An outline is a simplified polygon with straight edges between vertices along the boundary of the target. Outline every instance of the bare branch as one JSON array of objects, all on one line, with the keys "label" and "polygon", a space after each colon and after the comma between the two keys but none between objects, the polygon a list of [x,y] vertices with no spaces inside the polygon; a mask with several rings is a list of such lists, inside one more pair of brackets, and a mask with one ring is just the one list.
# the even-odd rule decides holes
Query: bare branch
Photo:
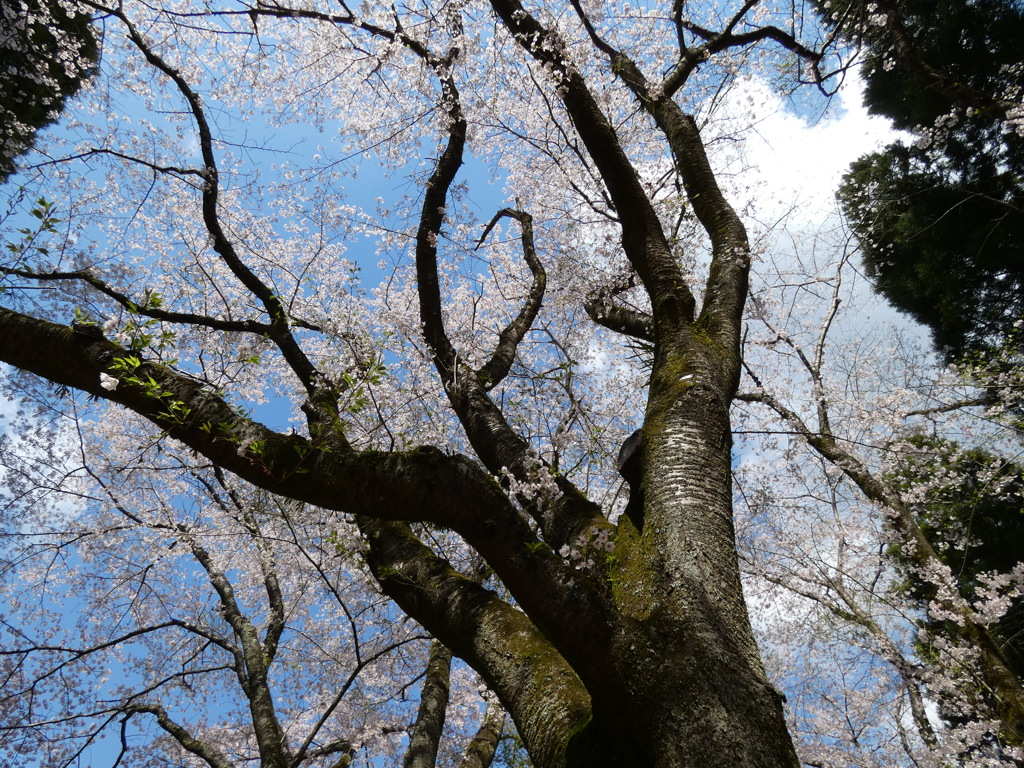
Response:
[{"label": "bare branch", "polygon": [[430,645],[430,653],[423,686],[420,693],[420,705],[406,751],[403,758],[403,768],[434,768],[441,737],[446,717],[446,710],[449,700],[451,652],[441,643],[435,640]]},{"label": "bare branch", "polygon": [[525,212],[504,208],[497,212],[481,236],[478,246],[483,242],[487,235],[501,217],[505,216],[516,219],[520,223],[522,230],[521,239],[524,258],[533,274],[534,280],[523,306],[517,316],[499,333],[499,341],[491,357],[477,372],[477,376],[486,391],[492,389],[504,379],[510,370],[520,343],[532,326],[541,307],[546,284],[546,272],[535,251],[532,221],[532,217]]},{"label": "bare branch", "polygon": [[233,764],[227,756],[213,744],[197,739],[186,729],[171,718],[160,704],[134,704],[128,710],[130,714],[139,713],[147,713],[154,716],[159,726],[171,736],[182,748],[200,758],[212,768],[234,768]]},{"label": "bare branch", "polygon": [[[145,301],[137,302],[124,293],[117,290],[89,270],[38,272],[0,267],[0,273],[40,281],[79,281],[84,282],[115,301],[129,313],[151,318],[165,322],[210,328],[226,332],[249,333],[261,336],[271,334],[272,325],[253,320],[243,320],[239,321],[215,318],[199,314],[166,310]],[[294,320],[293,325],[309,330],[321,332],[321,327],[304,321]]]}]

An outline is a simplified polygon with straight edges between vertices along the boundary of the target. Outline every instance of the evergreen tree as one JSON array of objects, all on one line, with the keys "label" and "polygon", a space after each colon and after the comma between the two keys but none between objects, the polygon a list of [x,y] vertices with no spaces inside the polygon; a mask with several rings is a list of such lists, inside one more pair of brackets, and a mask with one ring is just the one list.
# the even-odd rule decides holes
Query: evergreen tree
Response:
[{"label": "evergreen tree", "polygon": [[98,45],[87,11],[63,5],[59,0],[0,0],[0,13],[4,21],[0,33],[0,182],[5,181],[16,169],[14,159],[32,146],[37,131],[53,123],[62,109],[66,99],[78,91],[98,59]]},{"label": "evergreen tree", "polygon": [[1024,33],[1024,13],[1018,3],[1002,0],[925,2],[888,0],[878,3],[819,3],[840,38],[864,49],[865,98],[873,111],[891,118],[897,127],[919,134],[915,142],[897,142],[854,163],[839,194],[846,213],[862,244],[865,268],[879,290],[893,304],[930,328],[936,347],[951,361],[998,346],[1024,312],[1024,261],[1019,257],[1024,240],[1024,146],[1018,112],[1024,68],[1019,61],[1019,41]]},{"label": "evergreen tree", "polygon": [[[934,545],[940,561],[949,568],[962,598],[977,608],[980,615],[992,614],[993,622],[990,631],[1009,667],[1020,680],[1024,671],[1024,600],[1018,595],[1005,604],[990,600],[1001,574],[1010,574],[1017,567],[1024,542],[1024,466],[1003,460],[984,449],[963,450],[953,441],[917,436],[907,439],[909,451],[889,479],[911,500],[908,505],[922,532]],[[922,618],[919,651],[924,658],[935,658],[937,645],[958,642],[958,629],[951,617],[929,614]],[[954,699],[966,693],[984,701],[986,708],[998,718],[1001,705],[996,694],[978,678],[962,690],[950,691],[939,703],[944,719],[958,723],[962,709]],[[890,551],[906,577],[905,589],[924,606],[935,599],[935,588],[898,545]]]},{"label": "evergreen tree", "polygon": [[[917,134],[855,161],[845,178],[838,197],[860,242],[865,270],[888,301],[929,328],[935,346],[947,361],[972,364],[974,380],[987,393],[966,405],[991,404],[1002,397],[985,381],[1017,363],[1010,351],[1017,323],[1024,314],[1024,186],[1024,141],[1019,107],[1023,74],[1018,42],[1024,32],[1024,8],[1012,0],[883,0],[879,2],[817,3],[839,38],[862,51],[866,101],[872,111],[890,118],[897,128]],[[923,537],[952,575],[959,598],[974,606],[984,604],[990,590],[989,575],[1010,573],[1018,561],[1024,536],[1021,467],[1000,463],[991,452],[919,436],[908,441],[913,453],[889,480],[902,490]],[[996,647],[990,649],[1019,680],[1024,669],[1024,606],[1018,597],[993,615],[990,631]],[[997,718],[1005,716],[1006,701],[969,671],[946,669],[947,674],[967,677],[940,697],[940,710],[946,722],[962,726],[965,699],[972,699]],[[934,669],[948,666],[938,648],[962,643],[958,619],[939,613],[922,618],[919,651]],[[894,546],[890,553],[906,576],[906,590],[924,606],[933,605],[937,594],[911,552]]]}]

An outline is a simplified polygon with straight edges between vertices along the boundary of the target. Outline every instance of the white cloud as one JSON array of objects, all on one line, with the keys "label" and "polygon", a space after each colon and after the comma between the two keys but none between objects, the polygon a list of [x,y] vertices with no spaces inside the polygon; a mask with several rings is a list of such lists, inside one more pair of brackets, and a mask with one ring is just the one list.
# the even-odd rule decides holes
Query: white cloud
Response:
[{"label": "white cloud", "polygon": [[728,184],[730,196],[739,208],[763,222],[775,222],[787,214],[807,223],[827,217],[835,211],[834,195],[843,174],[853,160],[890,142],[898,135],[886,119],[869,115],[861,100],[862,85],[859,79],[851,76],[823,118],[812,122],[796,115],[781,97],[763,80],[753,77],[739,81],[722,108],[724,132],[732,125],[751,125],[738,140],[717,140],[714,162],[734,181]]}]

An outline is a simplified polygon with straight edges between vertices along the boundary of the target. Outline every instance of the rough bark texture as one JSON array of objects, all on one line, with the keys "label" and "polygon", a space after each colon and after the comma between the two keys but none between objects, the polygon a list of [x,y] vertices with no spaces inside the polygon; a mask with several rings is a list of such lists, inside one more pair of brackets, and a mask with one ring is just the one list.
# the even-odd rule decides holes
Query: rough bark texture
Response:
[{"label": "rough bark texture", "polygon": [[414,726],[403,761],[403,768],[433,768],[436,760],[449,699],[450,681],[451,652],[442,644],[435,640],[431,644],[430,654],[424,683],[420,693],[420,704]]},{"label": "rough bark texture", "polygon": [[651,297],[655,354],[643,434],[645,450],[643,529],[620,523],[616,598],[622,618],[612,641],[618,648],[609,674],[622,681],[613,690],[622,699],[608,698],[584,675],[598,712],[606,708],[627,725],[644,754],[645,765],[795,766],[797,760],[782,712],[781,699],[767,680],[751,630],[742,593],[732,520],[730,404],[740,377],[739,328],[747,287],[749,252],[744,227],[719,190],[694,122],[666,97],[652,98],[636,66],[598,39],[597,45],[610,55],[612,67],[650,113],[667,139],[691,202],[712,243],[713,257],[702,309],[694,319],[695,302],[670,251],[662,228],[631,163],[621,150],[614,132],[577,72],[557,54],[565,47],[515,0],[492,0],[493,7],[526,51],[562,76],[565,107],[605,182],[622,222],[623,247]]},{"label": "rough bark texture", "polygon": [[492,762],[503,733],[505,716],[504,710],[494,702],[488,702],[481,725],[474,738],[465,750],[463,759],[459,768],[489,768]]}]

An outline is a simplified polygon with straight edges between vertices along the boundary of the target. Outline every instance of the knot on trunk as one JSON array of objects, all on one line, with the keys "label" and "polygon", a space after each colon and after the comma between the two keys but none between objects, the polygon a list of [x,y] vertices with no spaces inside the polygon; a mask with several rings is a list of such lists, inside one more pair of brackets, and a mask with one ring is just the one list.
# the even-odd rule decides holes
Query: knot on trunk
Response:
[{"label": "knot on trunk", "polygon": [[629,498],[624,512],[632,521],[638,530],[642,530],[644,507],[643,489],[642,484],[645,467],[645,456],[643,434],[642,429],[638,429],[624,441],[620,448],[616,463],[618,472],[628,484],[630,489]]}]

